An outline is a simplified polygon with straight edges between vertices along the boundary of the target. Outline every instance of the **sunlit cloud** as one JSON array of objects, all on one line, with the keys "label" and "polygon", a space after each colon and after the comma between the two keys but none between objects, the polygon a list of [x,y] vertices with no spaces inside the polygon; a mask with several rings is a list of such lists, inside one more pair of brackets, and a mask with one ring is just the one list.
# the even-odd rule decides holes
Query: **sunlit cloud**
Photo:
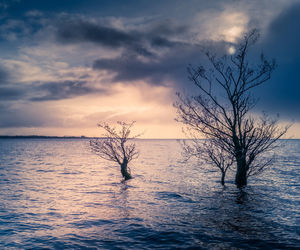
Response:
[{"label": "sunlit cloud", "polygon": [[197,38],[201,40],[204,39],[208,39],[216,41],[222,40],[233,43],[237,41],[238,38],[246,31],[248,27],[249,19],[247,13],[236,11],[233,9],[226,9],[222,11],[213,10],[201,12],[195,17],[196,28],[200,28],[200,32]]}]

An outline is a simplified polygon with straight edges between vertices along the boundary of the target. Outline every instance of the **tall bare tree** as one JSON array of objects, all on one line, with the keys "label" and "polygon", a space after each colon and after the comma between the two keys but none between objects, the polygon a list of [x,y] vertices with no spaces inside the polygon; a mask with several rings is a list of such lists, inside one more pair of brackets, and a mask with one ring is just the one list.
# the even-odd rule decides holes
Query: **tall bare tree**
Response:
[{"label": "tall bare tree", "polygon": [[139,153],[136,147],[135,143],[128,144],[129,141],[140,136],[140,135],[131,136],[131,130],[135,122],[127,123],[118,121],[118,128],[110,125],[106,123],[101,123],[97,125],[105,131],[103,138],[90,140],[90,145],[92,149],[97,155],[106,160],[115,162],[119,164],[121,168],[121,173],[125,180],[132,179],[131,174],[127,164],[138,157]]},{"label": "tall bare tree", "polygon": [[[248,176],[260,173],[263,169],[271,163],[271,159],[265,157],[265,153],[277,146],[276,142],[288,131],[288,126],[283,128],[278,125],[278,120],[272,120],[266,115],[256,118],[250,114],[251,109],[256,105],[257,101],[251,93],[252,89],[259,86],[269,80],[275,67],[275,60],[268,61],[262,53],[260,57],[260,62],[255,65],[250,63],[247,59],[249,47],[257,41],[259,35],[256,29],[246,34],[233,55],[226,55],[220,58],[208,52],[206,54],[210,67],[201,66],[188,68],[189,78],[197,88],[200,93],[196,96],[184,96],[178,93],[178,101],[174,104],[177,109],[178,116],[177,120],[187,125],[191,134],[200,134],[210,141],[210,149],[207,149],[205,144],[200,145],[195,143],[189,147],[193,148],[190,153],[199,152],[199,157],[208,157],[217,167],[224,159],[230,163],[232,157],[236,163],[236,169],[235,182],[238,187],[247,185],[247,180]],[[219,159],[216,163],[214,159]]]}]

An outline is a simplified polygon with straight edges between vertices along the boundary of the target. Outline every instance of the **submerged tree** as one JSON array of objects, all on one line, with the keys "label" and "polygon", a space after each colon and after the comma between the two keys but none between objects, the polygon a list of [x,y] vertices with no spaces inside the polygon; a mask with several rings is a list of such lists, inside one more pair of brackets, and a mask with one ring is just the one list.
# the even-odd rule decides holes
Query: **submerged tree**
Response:
[{"label": "submerged tree", "polygon": [[202,140],[193,133],[193,137],[187,141],[184,140],[182,145],[184,150],[183,154],[187,161],[192,157],[198,158],[199,164],[205,163],[209,164],[215,167],[221,172],[221,184],[225,186],[225,177],[228,169],[233,165],[234,161],[234,157],[226,151],[226,149],[221,145],[219,140],[213,139],[206,140]]},{"label": "submerged tree", "polygon": [[105,130],[105,132],[103,135],[104,138],[91,140],[90,145],[92,149],[97,155],[106,160],[115,162],[119,164],[121,168],[121,173],[125,180],[132,179],[131,174],[128,165],[129,162],[137,158],[139,153],[136,147],[135,143],[128,144],[128,141],[133,139],[139,137],[139,135],[131,136],[131,129],[135,122],[128,123],[122,122],[117,122],[120,128],[113,127],[106,123],[98,124],[99,127]]},{"label": "submerged tree", "polygon": [[255,106],[258,100],[251,95],[251,90],[269,80],[275,67],[275,62],[267,60],[262,53],[260,57],[260,61],[257,65],[253,65],[247,60],[248,48],[258,40],[258,33],[255,29],[247,34],[239,45],[234,55],[226,55],[220,58],[208,52],[206,54],[211,67],[207,68],[203,66],[199,66],[195,68],[191,66],[188,68],[189,74],[189,78],[197,88],[200,93],[196,96],[183,96],[178,93],[179,100],[174,104],[177,109],[178,116],[177,120],[185,124],[189,129],[191,136],[196,135],[202,135],[207,139],[208,143],[200,143],[194,139],[192,144],[186,146],[186,152],[196,155],[199,157],[204,157],[224,172],[224,178],[227,169],[226,166],[234,160],[236,167],[235,183],[239,187],[247,185],[247,178],[251,175],[258,174],[267,166],[271,163],[272,158],[265,157],[265,153],[276,147],[276,143],[286,132],[289,126],[282,128],[278,125],[278,120],[272,120],[266,115],[256,118],[250,114],[251,109]]}]

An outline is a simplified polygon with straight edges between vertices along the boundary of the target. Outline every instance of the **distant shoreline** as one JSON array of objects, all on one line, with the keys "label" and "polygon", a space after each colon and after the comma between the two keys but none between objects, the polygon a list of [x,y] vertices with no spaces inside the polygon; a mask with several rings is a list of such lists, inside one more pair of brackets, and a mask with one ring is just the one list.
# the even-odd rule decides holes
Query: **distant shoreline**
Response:
[{"label": "distant shoreline", "polygon": [[0,135],[0,139],[94,139],[99,138],[100,140],[100,137],[95,137],[77,136],[48,136],[30,135],[17,135],[13,136],[5,135]]},{"label": "distant shoreline", "polygon": [[[106,137],[97,137],[79,136],[50,136],[32,135],[12,135],[14,136],[8,135],[0,135],[0,139],[103,139]],[[189,140],[191,139],[183,138],[136,138],[136,140]],[[300,138],[291,138],[289,139],[279,139],[282,140],[300,140]],[[202,139],[200,140],[204,140],[206,139]]]}]

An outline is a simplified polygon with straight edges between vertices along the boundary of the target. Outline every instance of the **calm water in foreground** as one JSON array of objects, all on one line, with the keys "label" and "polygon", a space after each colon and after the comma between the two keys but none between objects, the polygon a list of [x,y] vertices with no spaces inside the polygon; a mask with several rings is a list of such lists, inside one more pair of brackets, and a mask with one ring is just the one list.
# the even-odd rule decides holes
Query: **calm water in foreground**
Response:
[{"label": "calm water in foreground", "polygon": [[139,140],[137,143],[141,153],[139,159],[133,163],[131,168],[134,178],[126,183],[122,182],[118,167],[114,164],[102,160],[90,152],[88,140],[20,139],[1,139],[0,147],[0,249],[11,248],[39,249],[43,248],[52,249],[149,249],[158,248],[162,249],[185,248],[208,249],[248,248],[295,249],[300,247],[299,224],[300,206],[300,140],[286,141],[276,152],[278,159],[270,169],[262,175],[249,179],[249,186],[242,191],[234,187],[232,173],[227,177],[228,183],[224,189],[219,183],[219,173],[211,172],[207,166],[200,166],[194,163],[186,164],[181,163],[180,146],[175,140]]}]

